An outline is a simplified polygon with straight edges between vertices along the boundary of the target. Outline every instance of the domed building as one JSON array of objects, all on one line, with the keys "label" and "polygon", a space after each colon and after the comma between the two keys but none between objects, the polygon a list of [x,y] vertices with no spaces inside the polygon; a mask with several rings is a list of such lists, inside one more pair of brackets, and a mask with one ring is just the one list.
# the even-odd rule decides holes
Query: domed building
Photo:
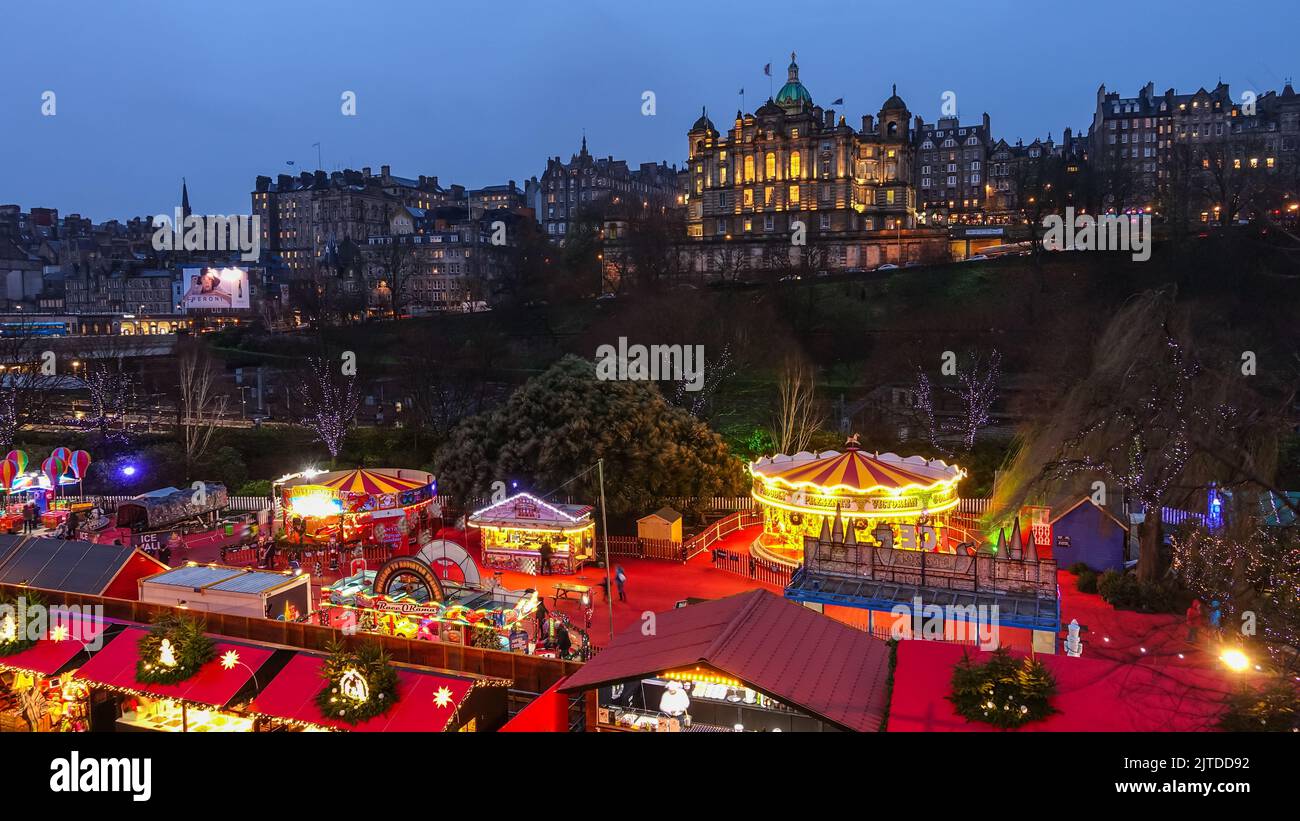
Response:
[{"label": "domed building", "polygon": [[[947,252],[944,238],[925,232],[908,233],[917,227],[910,112],[894,86],[877,113],[865,115],[856,127],[832,108],[820,106],[802,79],[795,52],[791,54],[786,83],[751,114],[738,110],[727,131],[723,134],[705,112],[688,131],[689,179],[687,222],[690,239],[734,244],[726,254],[738,268],[793,267],[813,262],[801,255],[818,253],[818,268],[871,268],[883,263],[929,259]],[[703,246],[695,256],[698,269],[707,275],[724,249]],[[788,237],[801,224],[806,234],[807,246],[794,246]]]},{"label": "domed building", "polygon": [[798,111],[805,107],[812,108],[813,104],[811,95],[799,79],[799,70],[796,60],[796,53],[791,52],[791,62],[788,68],[788,82],[780,89],[775,98],[776,105],[788,111]]}]

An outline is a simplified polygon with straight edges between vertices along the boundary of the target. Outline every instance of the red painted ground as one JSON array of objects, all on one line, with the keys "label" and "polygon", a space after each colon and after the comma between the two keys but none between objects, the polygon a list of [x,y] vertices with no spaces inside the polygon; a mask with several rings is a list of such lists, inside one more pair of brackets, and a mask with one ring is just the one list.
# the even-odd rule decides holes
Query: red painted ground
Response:
[{"label": "red painted ground", "polygon": [[[707,552],[684,565],[660,560],[613,558],[611,563],[624,566],[628,602],[618,602],[616,586],[610,586],[613,597],[613,622],[615,632],[638,621],[643,612],[671,610],[676,602],[689,597],[713,599],[760,587],[780,593],[780,588],[753,581],[713,568]],[[593,645],[602,646],[609,641],[610,607],[599,588],[606,575],[603,568],[587,567],[575,575],[555,575],[535,576],[509,571],[502,572],[502,584],[509,589],[535,588],[544,595],[546,606],[552,609],[555,583],[565,581],[593,587],[592,625],[589,631]],[[194,545],[171,558],[174,565],[188,561],[207,563],[220,561],[220,543]],[[745,551],[756,534],[753,528],[734,532],[714,547],[726,550]],[[560,599],[557,607],[579,627],[585,624],[579,600]],[[322,577],[313,576],[313,589],[336,580],[336,576],[327,575]],[[476,560],[480,557],[477,542],[471,535],[467,549]],[[479,565],[484,578],[491,578],[492,571]],[[464,543],[462,537],[455,540]]]},{"label": "red painted ground", "polygon": [[[1025,731],[1198,731],[1212,730],[1226,694],[1248,681],[1259,685],[1264,675],[1231,673],[1217,660],[1222,645],[1203,628],[1195,644],[1186,643],[1186,626],[1180,616],[1117,611],[1096,595],[1077,592],[1074,575],[1060,571],[1063,625],[1076,618],[1085,629],[1083,657],[1038,655],[1058,680],[1057,715],[1021,729]],[[916,641],[900,643],[888,730],[894,731],[991,731],[988,725],[970,723],[956,714],[947,698],[953,667],[962,657],[962,648],[948,644]]]}]

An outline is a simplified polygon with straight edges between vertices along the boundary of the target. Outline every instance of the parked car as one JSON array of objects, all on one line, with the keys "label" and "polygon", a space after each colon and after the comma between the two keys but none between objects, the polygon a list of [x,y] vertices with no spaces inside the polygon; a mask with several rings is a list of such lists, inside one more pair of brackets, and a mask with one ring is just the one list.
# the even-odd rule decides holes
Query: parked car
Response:
[{"label": "parked car", "polygon": [[898,270],[900,266],[895,264],[887,263],[879,266],[874,270],[880,271],[889,270]]},{"label": "parked car", "polygon": [[967,262],[976,261],[988,260],[990,258],[983,254],[978,254],[967,258],[963,261]]},{"label": "parked car", "polygon": [[801,276],[794,274],[791,274],[780,277],[779,281],[782,282],[797,281],[801,280]]}]

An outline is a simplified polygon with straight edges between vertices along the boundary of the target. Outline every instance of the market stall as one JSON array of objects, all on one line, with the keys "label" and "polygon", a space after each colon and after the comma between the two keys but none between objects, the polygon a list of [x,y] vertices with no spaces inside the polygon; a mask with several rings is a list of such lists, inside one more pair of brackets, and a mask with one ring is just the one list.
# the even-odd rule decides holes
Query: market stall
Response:
[{"label": "market stall", "polygon": [[562,694],[587,694],[589,731],[684,732],[877,732],[888,708],[889,644],[864,632],[839,623],[764,590],[756,590],[656,614],[656,630],[647,634],[638,623],[623,630],[608,646],[558,686]]},{"label": "market stall", "polygon": [[248,706],[248,713],[263,719],[270,729],[322,730],[356,732],[458,732],[493,731],[505,721],[508,680],[469,675],[452,675],[401,665],[387,665],[394,679],[387,705],[376,705],[369,716],[352,722],[322,711],[318,699],[324,681],[333,682],[337,701],[354,709],[374,704],[380,696],[377,676],[360,665],[350,666],[334,681],[327,656],[298,652]]},{"label": "market stall", "polygon": [[420,544],[431,539],[437,513],[432,510],[436,489],[434,475],[423,471],[396,469],[358,469],[347,471],[322,472],[310,471],[282,478],[273,488],[279,533],[290,545],[383,546],[395,554],[414,552]]},{"label": "market stall", "polygon": [[290,621],[295,621],[311,612],[312,607],[310,575],[214,565],[201,565],[191,562],[184,566],[171,569],[139,580],[141,602],[180,606],[191,610]]},{"label": "market stall", "polygon": [[593,556],[595,527],[590,506],[547,503],[527,493],[519,493],[469,515],[468,526],[481,529],[483,562],[490,567],[532,574],[551,573],[568,574],[575,573]]},{"label": "market stall", "polygon": [[75,610],[52,608],[41,636],[18,649],[9,641],[17,637],[20,619],[17,614],[6,611],[0,621],[0,731],[48,731],[78,732],[89,730],[89,692],[84,683],[72,677],[76,670],[121,628]]},{"label": "market stall", "polygon": [[[153,628],[127,627],[80,669],[75,676],[112,707],[96,713],[94,730],[185,732],[253,732],[255,720],[231,708],[249,699],[255,690],[258,672],[278,651],[270,647],[195,637],[194,632],[181,629],[163,630],[157,625]],[[193,643],[207,639],[206,660],[190,664]],[[172,670],[179,671],[173,676],[158,675]]]}]

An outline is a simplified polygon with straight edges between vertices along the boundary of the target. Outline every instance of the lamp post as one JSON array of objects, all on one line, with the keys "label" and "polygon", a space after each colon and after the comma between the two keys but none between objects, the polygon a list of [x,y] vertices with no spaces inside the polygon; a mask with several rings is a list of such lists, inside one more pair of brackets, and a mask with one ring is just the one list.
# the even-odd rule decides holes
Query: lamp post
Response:
[{"label": "lamp post", "polygon": [[614,636],[613,617],[613,592],[608,540],[605,494],[603,478],[603,456],[598,462],[598,479],[600,487],[602,534],[604,553],[604,560],[606,572],[606,594],[609,618],[609,630],[611,642]]}]

